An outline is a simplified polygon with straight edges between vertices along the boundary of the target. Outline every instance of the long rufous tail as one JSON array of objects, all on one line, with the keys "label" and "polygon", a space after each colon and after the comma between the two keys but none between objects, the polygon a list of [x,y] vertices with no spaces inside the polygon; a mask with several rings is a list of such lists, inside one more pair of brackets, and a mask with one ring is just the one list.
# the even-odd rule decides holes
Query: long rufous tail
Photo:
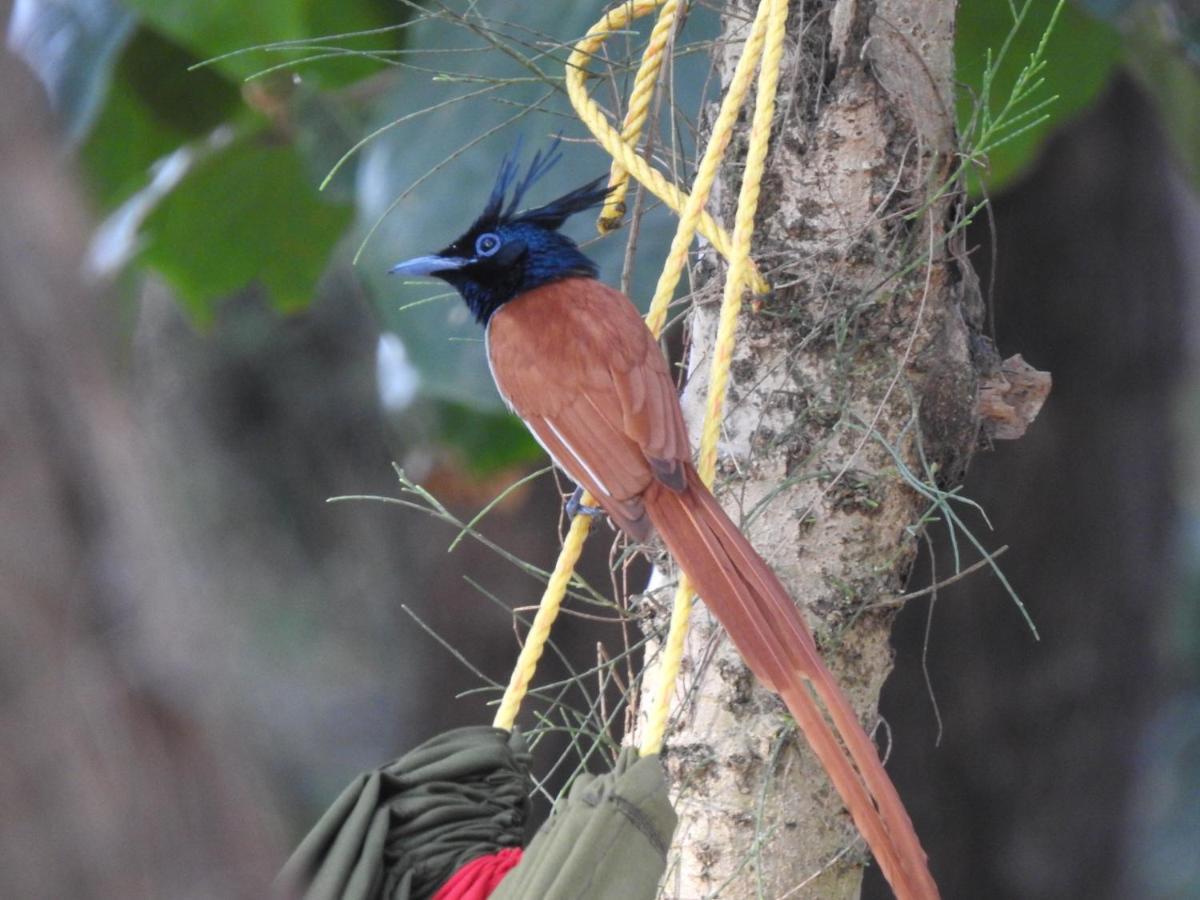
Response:
[{"label": "long rufous tail", "polygon": [[[817,651],[812,636],[782,584],[705,487],[693,467],[687,465],[687,489],[678,493],[656,483],[644,495],[648,515],[693,587],[723,626],[755,676],[781,695],[842,798],[896,895],[903,900],[936,898],[939,894],[910,818],[880,760],[876,748]],[[805,681],[823,705],[835,728],[831,729]]]}]

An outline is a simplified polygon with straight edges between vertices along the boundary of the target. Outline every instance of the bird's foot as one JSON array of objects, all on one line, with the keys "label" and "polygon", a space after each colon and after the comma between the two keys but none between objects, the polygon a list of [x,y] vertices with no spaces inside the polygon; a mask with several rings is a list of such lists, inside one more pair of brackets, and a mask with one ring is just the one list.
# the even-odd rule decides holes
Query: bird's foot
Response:
[{"label": "bird's foot", "polygon": [[569,519],[581,514],[594,518],[603,515],[604,511],[601,507],[595,506],[589,506],[582,503],[582,499],[584,492],[582,486],[577,486],[571,496],[566,502],[565,507],[566,514]]}]

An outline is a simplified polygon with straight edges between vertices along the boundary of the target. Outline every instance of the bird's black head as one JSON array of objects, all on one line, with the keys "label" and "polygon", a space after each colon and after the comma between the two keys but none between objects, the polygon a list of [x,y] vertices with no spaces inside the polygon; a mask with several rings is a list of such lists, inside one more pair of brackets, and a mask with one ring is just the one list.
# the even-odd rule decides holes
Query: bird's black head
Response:
[{"label": "bird's black head", "polygon": [[517,212],[526,191],[561,158],[557,138],[547,151],[536,153],[523,177],[519,178],[518,147],[504,160],[488,202],[482,214],[463,235],[435,254],[411,259],[392,268],[390,273],[419,276],[433,276],[448,282],[459,291],[478,322],[485,325],[497,308],[525,291],[570,276],[595,277],[597,268],[570,238],[557,231],[570,215],[601,204],[609,191],[601,177],[539,208]]}]

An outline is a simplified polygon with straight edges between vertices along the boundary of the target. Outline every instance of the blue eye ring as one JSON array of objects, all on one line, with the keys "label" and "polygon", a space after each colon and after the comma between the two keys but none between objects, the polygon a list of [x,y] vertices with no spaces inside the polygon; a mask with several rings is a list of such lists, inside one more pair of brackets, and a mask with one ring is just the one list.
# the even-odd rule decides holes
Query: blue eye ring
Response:
[{"label": "blue eye ring", "polygon": [[488,232],[480,235],[476,240],[475,245],[476,255],[480,257],[489,257],[495,254],[500,249],[502,242],[500,238],[496,233]]}]

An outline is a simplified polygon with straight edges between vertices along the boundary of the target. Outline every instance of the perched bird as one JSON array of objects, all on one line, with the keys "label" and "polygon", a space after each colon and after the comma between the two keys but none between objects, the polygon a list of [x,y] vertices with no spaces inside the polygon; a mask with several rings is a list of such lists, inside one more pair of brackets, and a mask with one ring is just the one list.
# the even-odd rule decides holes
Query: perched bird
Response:
[{"label": "perched bird", "polygon": [[[668,365],[659,346],[628,297],[596,280],[597,267],[560,228],[570,215],[600,205],[608,192],[602,177],[537,208],[521,211],[523,196],[558,159],[557,141],[546,153],[537,153],[522,177],[514,153],[505,159],[484,211],[465,233],[437,253],[402,262],[389,270],[398,275],[439,277],[457,289],[486,334],[487,357],[499,393],[564,472],[593,496],[615,524],[634,540],[645,540],[655,529],[758,679],[781,695],[842,797],[896,894],[904,899],[937,897],[937,889],[908,815],[854,711],[819,656],[813,638],[786,590],[704,485],[692,463],[688,435]],[[820,700],[836,731],[831,729],[808,686]]]}]

